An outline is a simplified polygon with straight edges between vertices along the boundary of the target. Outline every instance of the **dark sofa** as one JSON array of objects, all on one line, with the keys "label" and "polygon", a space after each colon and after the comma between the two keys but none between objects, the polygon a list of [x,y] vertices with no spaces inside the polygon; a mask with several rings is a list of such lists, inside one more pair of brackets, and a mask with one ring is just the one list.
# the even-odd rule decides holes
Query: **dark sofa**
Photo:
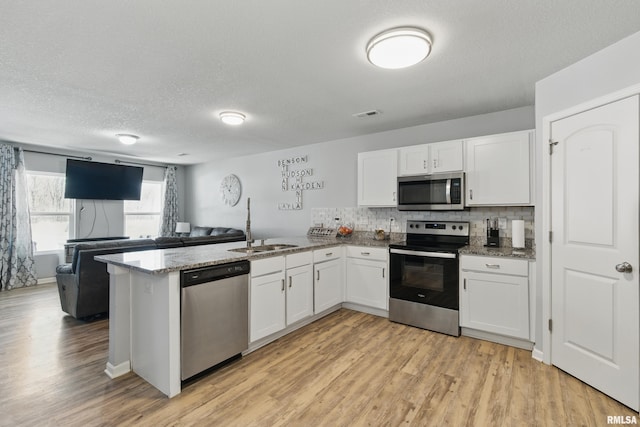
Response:
[{"label": "dark sofa", "polygon": [[95,241],[79,243],[75,246],[71,263],[59,265],[56,269],[56,277],[62,310],[72,316],[79,319],[85,318],[109,312],[109,275],[106,268],[106,264],[95,260],[94,256],[117,253],[155,249],[161,249],[239,241],[245,240],[245,235],[242,230],[220,227],[194,227],[190,235],[182,237],[160,237],[155,239],[109,240],[98,239]]}]

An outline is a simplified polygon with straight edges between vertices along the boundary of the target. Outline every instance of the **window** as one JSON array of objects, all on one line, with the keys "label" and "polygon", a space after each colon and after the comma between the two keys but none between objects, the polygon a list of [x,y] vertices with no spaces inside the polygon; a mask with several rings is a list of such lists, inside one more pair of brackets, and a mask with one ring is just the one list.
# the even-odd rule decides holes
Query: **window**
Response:
[{"label": "window", "polygon": [[161,219],[162,193],[163,182],[159,181],[143,181],[141,189],[141,199],[138,201],[124,201],[124,213],[125,219],[124,223],[125,235],[135,238],[144,237],[158,237]]},{"label": "window", "polygon": [[27,172],[27,179],[29,195],[29,205],[31,218],[32,238],[34,245],[34,251],[38,252],[62,249],[67,240],[72,236],[73,224],[73,205],[72,200],[64,199],[64,191],[65,179],[64,175]]}]

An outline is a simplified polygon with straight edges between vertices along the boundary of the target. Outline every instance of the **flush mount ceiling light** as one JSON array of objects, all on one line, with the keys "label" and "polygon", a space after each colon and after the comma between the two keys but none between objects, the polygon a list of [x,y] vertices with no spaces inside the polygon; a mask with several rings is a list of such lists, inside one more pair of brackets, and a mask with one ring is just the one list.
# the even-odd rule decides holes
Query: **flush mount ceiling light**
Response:
[{"label": "flush mount ceiling light", "polygon": [[424,60],[430,53],[432,44],[431,37],[427,32],[421,29],[410,27],[402,27],[388,30],[381,33],[372,38],[367,45],[366,50],[368,60],[373,64],[379,67],[389,69],[396,69],[408,67],[416,64]]},{"label": "flush mount ceiling light", "polygon": [[116,134],[116,136],[121,143],[127,145],[131,145],[136,143],[139,138],[140,137],[132,134]]},{"label": "flush mount ceiling light", "polygon": [[221,121],[226,124],[233,125],[239,125],[243,123],[246,117],[244,114],[238,112],[226,111],[219,114]]}]

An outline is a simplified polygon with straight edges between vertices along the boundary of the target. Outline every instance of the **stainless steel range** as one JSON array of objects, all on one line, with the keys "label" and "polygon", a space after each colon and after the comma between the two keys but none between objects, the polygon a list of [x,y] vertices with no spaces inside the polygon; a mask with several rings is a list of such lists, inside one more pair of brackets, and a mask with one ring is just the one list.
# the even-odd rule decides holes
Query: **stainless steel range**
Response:
[{"label": "stainless steel range", "polygon": [[460,336],[459,319],[459,257],[458,250],[469,243],[469,222],[462,222],[407,221],[407,243],[390,244],[390,281],[389,320],[456,336]]}]

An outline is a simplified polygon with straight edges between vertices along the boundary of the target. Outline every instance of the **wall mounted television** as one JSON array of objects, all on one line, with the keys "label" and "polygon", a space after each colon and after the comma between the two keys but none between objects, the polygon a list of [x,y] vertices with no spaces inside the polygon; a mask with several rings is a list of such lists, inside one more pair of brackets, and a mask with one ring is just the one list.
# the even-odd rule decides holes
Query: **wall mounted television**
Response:
[{"label": "wall mounted television", "polygon": [[143,173],[143,167],[67,159],[64,197],[70,199],[118,200],[140,200],[141,188]]}]

